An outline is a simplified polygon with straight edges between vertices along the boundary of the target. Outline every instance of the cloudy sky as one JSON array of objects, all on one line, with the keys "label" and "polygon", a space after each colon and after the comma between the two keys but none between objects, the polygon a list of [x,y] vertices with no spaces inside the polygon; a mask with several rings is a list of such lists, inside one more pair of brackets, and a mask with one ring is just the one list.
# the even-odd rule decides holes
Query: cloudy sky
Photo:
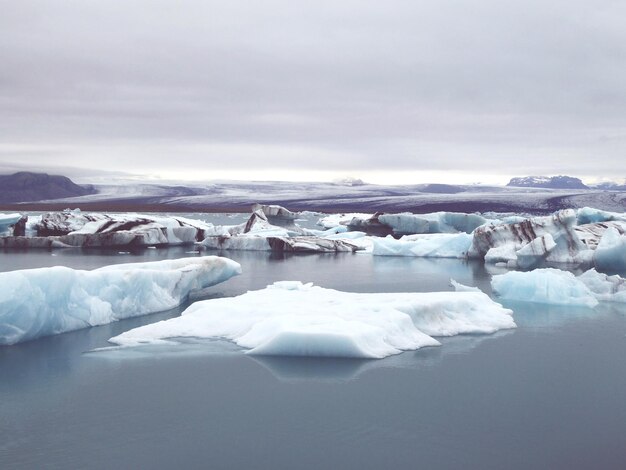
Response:
[{"label": "cloudy sky", "polygon": [[341,1],[81,0],[0,0],[0,173],[18,169],[57,171],[77,177],[106,177],[130,173],[166,179],[266,179],[327,181],[348,175],[379,183],[466,182],[505,183],[512,176],[535,174],[570,174],[588,180],[626,178],[626,1],[536,0]]}]

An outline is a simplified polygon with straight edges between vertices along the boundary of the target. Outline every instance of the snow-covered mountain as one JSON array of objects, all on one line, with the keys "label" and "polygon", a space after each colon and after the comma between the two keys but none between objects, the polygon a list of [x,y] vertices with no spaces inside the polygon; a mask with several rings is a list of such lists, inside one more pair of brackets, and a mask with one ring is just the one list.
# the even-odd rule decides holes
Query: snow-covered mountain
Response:
[{"label": "snow-covered mountain", "polygon": [[546,188],[555,189],[590,189],[578,178],[562,175],[550,177],[546,176],[537,176],[515,177],[511,179],[507,186],[512,187]]}]

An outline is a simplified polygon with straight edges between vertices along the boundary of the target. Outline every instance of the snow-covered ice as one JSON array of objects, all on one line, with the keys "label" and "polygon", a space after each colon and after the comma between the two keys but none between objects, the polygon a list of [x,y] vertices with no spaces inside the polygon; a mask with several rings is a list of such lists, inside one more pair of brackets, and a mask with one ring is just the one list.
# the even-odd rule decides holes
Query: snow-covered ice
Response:
[{"label": "snow-covered ice", "polygon": [[380,358],[405,351],[440,344],[432,336],[450,336],[466,333],[488,333],[516,327],[510,312],[481,292],[387,293],[353,293],[337,291],[295,281],[276,282],[262,290],[252,291],[234,298],[213,299],[194,303],[180,317],[132,329],[109,340],[117,345],[134,346],[149,343],[164,343],[169,339],[186,337],[227,339],[246,349],[250,354],[269,355],[352,357],[363,358]]},{"label": "snow-covered ice", "polygon": [[40,337],[108,323],[124,318],[170,309],[184,301],[192,291],[220,283],[241,272],[240,264],[228,259],[213,256],[151,262],[114,265],[90,271],[75,270],[62,266],[5,272],[0,274],[0,344],[8,345]]}]

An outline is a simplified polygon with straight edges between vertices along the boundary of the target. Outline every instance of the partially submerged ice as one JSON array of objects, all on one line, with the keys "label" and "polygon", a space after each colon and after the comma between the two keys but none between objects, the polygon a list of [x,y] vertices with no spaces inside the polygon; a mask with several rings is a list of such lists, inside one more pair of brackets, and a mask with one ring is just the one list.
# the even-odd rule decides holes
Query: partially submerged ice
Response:
[{"label": "partially submerged ice", "polygon": [[617,275],[611,276],[598,272],[594,269],[586,270],[581,276],[576,276],[570,272],[549,268],[523,272],[514,271],[492,277],[492,286],[495,294],[502,299],[558,305],[569,305],[595,307],[599,301],[620,302],[626,302],[626,280]]},{"label": "partially submerged ice", "polygon": [[516,327],[510,312],[481,292],[389,293],[350,293],[327,289],[295,281],[276,282],[262,290],[252,291],[234,298],[225,298],[196,302],[183,312],[182,316],[133,329],[111,339],[113,343],[125,346],[167,342],[172,338],[221,338],[229,340],[257,355],[318,356],[365,358],[381,358],[404,351],[441,344],[432,336],[452,336],[465,333],[488,333]]},{"label": "partially submerged ice", "polygon": [[225,258],[209,256],[152,262],[114,265],[90,271],[75,270],[65,267],[55,267],[23,270],[0,273],[0,345],[8,345],[40,337],[108,323],[121,319],[171,309],[182,303],[192,291],[205,288],[224,281],[241,272],[240,264]]},{"label": "partially submerged ice", "polygon": [[565,305],[595,307],[598,301],[588,287],[570,272],[549,268],[524,272],[514,271],[492,277],[492,287],[495,294],[502,299],[558,305]]}]

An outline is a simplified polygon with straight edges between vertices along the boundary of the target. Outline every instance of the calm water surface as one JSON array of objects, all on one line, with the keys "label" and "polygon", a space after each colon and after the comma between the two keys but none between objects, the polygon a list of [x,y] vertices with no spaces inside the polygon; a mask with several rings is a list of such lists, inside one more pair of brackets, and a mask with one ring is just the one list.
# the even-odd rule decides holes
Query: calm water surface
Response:
[{"label": "calm water surface", "polygon": [[[47,338],[0,349],[0,468],[153,468],[358,469],[403,468],[551,469],[626,468],[626,306],[604,305],[595,310],[562,308],[518,303],[507,305],[514,309],[519,329],[483,336],[461,336],[442,340],[443,346],[405,353],[378,361],[250,357],[226,343],[209,341],[173,347],[101,352],[88,352],[107,345],[107,339],[133,327],[178,315],[185,308]],[[237,295],[279,280],[299,280],[346,291],[379,292],[450,290],[449,278],[489,291],[490,275],[481,263],[346,255],[275,256],[267,253],[223,252],[243,265],[243,275],[202,292],[205,298]],[[66,250],[0,253],[0,271],[62,264],[86,270],[108,264],[196,256],[193,248],[170,248],[135,252]]]}]

